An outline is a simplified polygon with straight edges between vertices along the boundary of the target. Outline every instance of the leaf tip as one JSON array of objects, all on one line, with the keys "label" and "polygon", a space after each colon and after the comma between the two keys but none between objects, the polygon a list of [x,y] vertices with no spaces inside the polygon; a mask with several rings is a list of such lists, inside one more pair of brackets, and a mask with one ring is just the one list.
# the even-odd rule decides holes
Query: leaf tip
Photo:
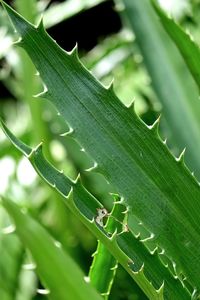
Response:
[{"label": "leaf tip", "polygon": [[10,6],[3,1],[1,1],[1,3],[3,7],[6,11],[10,19],[17,31],[20,35],[23,38],[26,34],[29,31],[33,29],[34,29],[34,27],[31,23],[26,20],[17,12]]},{"label": "leaf tip", "polygon": [[3,120],[0,119],[0,124],[2,129],[4,133],[15,147],[21,151],[19,152],[21,152],[26,156],[27,156],[31,153],[32,149],[33,148],[31,148],[16,138],[14,134],[10,131],[3,121]]}]

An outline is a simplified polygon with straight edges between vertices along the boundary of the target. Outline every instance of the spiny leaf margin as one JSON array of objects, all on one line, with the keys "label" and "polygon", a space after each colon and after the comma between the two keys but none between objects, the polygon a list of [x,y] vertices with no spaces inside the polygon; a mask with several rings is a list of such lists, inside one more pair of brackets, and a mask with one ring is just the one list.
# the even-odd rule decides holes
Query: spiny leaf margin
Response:
[{"label": "spiny leaf margin", "polygon": [[[77,218],[79,218],[97,238],[99,240],[105,245],[110,252],[131,276],[150,299],[154,299],[163,300],[163,295],[168,299],[174,297],[182,299],[189,300],[190,296],[188,291],[179,280],[175,279],[165,266],[164,267],[156,253],[155,257],[149,253],[143,243],[133,235],[131,231],[127,232],[123,229],[118,235],[116,231],[111,238],[102,227],[100,227],[95,221],[96,212],[98,208],[102,207],[101,203],[95,198],[82,186],[80,175],[75,182],[70,179],[65,175],[54,167],[44,158],[42,150],[42,143],[33,149],[26,145],[15,137],[9,130],[4,123],[1,122],[2,129],[13,144],[21,153],[27,157],[41,178],[45,180],[49,185],[63,196],[67,205]],[[138,269],[137,262],[143,260],[143,264]],[[63,185],[68,187],[64,192]],[[153,287],[155,282],[157,290]],[[128,238],[129,243],[127,243],[127,234]],[[158,268],[155,270],[155,264]],[[134,248],[139,251],[134,251]],[[62,184],[58,183],[59,180]],[[146,264],[147,266],[147,273],[146,270]]]}]

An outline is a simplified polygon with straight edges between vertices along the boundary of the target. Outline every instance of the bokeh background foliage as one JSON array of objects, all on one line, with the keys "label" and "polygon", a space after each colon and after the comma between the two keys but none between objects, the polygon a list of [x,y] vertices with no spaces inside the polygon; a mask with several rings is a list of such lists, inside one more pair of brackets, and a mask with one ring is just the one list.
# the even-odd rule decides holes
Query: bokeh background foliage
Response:
[{"label": "bokeh background foliage", "polygon": [[[200,170],[198,155],[200,146],[199,135],[200,118],[199,91],[179,52],[162,27],[149,1],[126,0],[122,1],[86,0],[52,1],[16,0],[10,3],[16,10],[32,23],[37,24],[43,14],[45,28],[65,50],[70,51],[77,41],[81,60],[106,87],[115,77],[114,90],[122,102],[129,107],[135,98],[135,110],[142,120],[149,125],[153,124],[162,111],[159,131],[162,138],[167,138],[167,144],[171,152],[177,157],[186,146],[185,163],[199,180]],[[113,299],[148,299],[143,291],[113,257],[101,243],[97,244],[96,239],[77,217],[75,217],[62,200],[60,195],[43,183],[38,177],[26,158],[22,157],[10,144],[4,135],[0,132],[0,192],[7,204],[7,211],[16,212],[18,207],[7,199],[11,199],[21,207],[23,212],[28,212],[30,218],[19,211],[15,219],[16,224],[24,228],[21,236],[29,234],[30,242],[35,241],[38,235],[38,242],[35,246],[35,252],[30,253],[16,233],[14,224],[3,207],[0,207],[0,296],[2,300],[17,299],[44,299],[48,297],[54,299],[65,299],[65,294],[56,295],[49,293],[44,270],[48,273],[48,268],[55,271],[55,278],[52,278],[52,283],[58,279],[58,274],[65,274],[65,266],[69,268],[66,273],[71,275],[70,265],[74,272],[73,277],[88,274],[97,289],[102,293],[104,298]],[[42,83],[32,63],[24,50],[13,46],[13,42],[18,37],[5,12],[1,7],[0,14],[0,44],[1,116],[13,133],[27,144],[34,147],[42,141],[44,154],[50,162],[74,181],[81,171],[83,184],[99,201],[110,212],[117,197],[110,194],[113,189],[101,174],[93,172],[84,172],[92,163],[92,159],[82,151],[80,145],[71,137],[61,138],[59,134],[66,131],[66,125],[49,102],[36,100],[33,96],[41,91]],[[200,4],[198,0],[182,1],[177,0],[165,7],[182,26],[191,32],[198,43],[198,33]],[[134,247],[141,255],[136,271],[141,267],[145,255],[149,273],[153,273],[154,265],[159,266],[160,258],[148,256],[137,242]],[[132,219],[136,237],[138,232],[144,230],[142,234],[146,236],[145,229],[139,226],[137,219]],[[74,279],[75,284],[82,285],[76,299],[84,298],[84,284],[81,280],[78,284]],[[55,255],[55,260],[47,255],[52,243],[52,238],[57,242],[52,251]],[[113,224],[107,223],[110,232],[112,227],[125,226],[118,222]],[[159,268],[149,277],[155,278],[159,273]],[[74,259],[82,271],[76,268],[70,258]],[[44,265],[38,266],[34,260],[38,258]],[[193,287],[188,283],[188,291],[193,293]],[[183,290],[182,299],[189,299]],[[115,207],[117,220],[121,215]],[[97,247],[99,255],[92,256]],[[61,258],[60,269],[56,267],[60,264],[56,257]],[[155,284],[159,281],[155,280],[154,287],[161,288]],[[127,243],[132,239],[127,235]],[[44,242],[49,240],[49,246]]]}]

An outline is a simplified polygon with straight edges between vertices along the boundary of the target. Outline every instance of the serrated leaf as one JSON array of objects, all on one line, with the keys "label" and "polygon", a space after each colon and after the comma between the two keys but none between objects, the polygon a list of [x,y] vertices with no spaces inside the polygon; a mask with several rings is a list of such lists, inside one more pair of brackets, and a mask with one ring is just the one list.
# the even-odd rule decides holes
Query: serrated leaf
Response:
[{"label": "serrated leaf", "polygon": [[105,89],[83,66],[78,59],[76,50],[69,54],[62,50],[48,35],[41,24],[37,28],[29,23],[7,5],[4,3],[11,19],[22,38],[21,45],[29,54],[40,74],[48,90],[47,97],[56,107],[59,112],[73,129],[73,135],[95,160],[98,166],[98,170],[111,182],[130,210],[134,214],[141,220],[150,233],[153,234],[155,243],[165,250],[166,254],[176,265],[178,270],[183,273],[194,287],[200,289],[198,264],[199,260],[200,236],[199,230],[200,226],[199,214],[200,210],[200,190],[197,182],[182,162],[177,162],[159,138],[155,126],[150,130],[136,115],[132,110],[125,107],[114,94],[113,89]]},{"label": "serrated leaf", "polygon": [[[151,260],[152,255],[150,255],[143,243],[138,240],[130,231],[128,234],[128,241],[127,238],[127,232],[122,232],[118,235],[115,234],[114,239],[110,239],[110,237],[105,230],[93,221],[97,215],[97,209],[103,207],[82,185],[80,179],[74,182],[56,169],[44,158],[41,146],[32,149],[24,144],[13,135],[3,123],[2,125],[6,134],[11,141],[24,155],[28,157],[33,166],[37,172],[46,182],[60,193],[64,198],[65,202],[76,217],[80,219],[88,228],[101,242],[124,268],[136,282],[150,299],[155,299],[162,300],[163,296],[170,300],[174,298],[183,300],[190,299],[189,291],[184,287],[180,281],[175,279],[169,271],[161,263],[157,255]],[[159,293],[155,290],[164,282],[165,284],[164,289]],[[67,186],[66,194],[63,194],[63,185]],[[145,272],[141,271],[141,260],[143,264]],[[136,251],[131,247],[135,244],[137,244],[135,247]],[[72,190],[68,198],[67,196],[70,190]],[[115,228],[111,228],[112,232]],[[148,277],[145,276],[147,272]]]},{"label": "serrated leaf", "polygon": [[[100,291],[105,300],[107,300],[110,294],[110,292],[118,265],[118,263],[116,260],[104,245],[99,240],[97,248],[94,254],[93,262],[90,268],[89,276],[91,283],[95,286],[98,291]],[[105,227],[105,230],[112,234],[117,230],[117,232],[122,232],[123,228],[123,222],[125,215],[122,213],[127,209],[117,201],[114,205]]]}]

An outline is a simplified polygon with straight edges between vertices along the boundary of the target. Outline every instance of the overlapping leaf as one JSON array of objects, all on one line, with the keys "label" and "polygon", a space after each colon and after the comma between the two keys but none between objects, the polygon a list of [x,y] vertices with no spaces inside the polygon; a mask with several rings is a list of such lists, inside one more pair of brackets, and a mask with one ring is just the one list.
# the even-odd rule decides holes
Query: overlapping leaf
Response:
[{"label": "overlapping leaf", "polygon": [[[94,256],[92,264],[90,268],[89,277],[92,284],[96,287],[98,291],[100,291],[105,300],[107,300],[109,296],[113,281],[115,277],[116,270],[118,266],[118,262],[116,260],[104,245],[99,240],[98,243],[97,249],[93,255]],[[118,202],[114,204],[114,205],[110,216],[105,226],[105,230],[112,234],[116,231],[117,232],[123,232],[123,221],[125,216],[124,211],[125,213],[126,208]],[[106,272],[101,271],[106,268]]]},{"label": "overlapping leaf", "polygon": [[130,232],[126,232],[124,227],[122,232],[113,236],[108,235],[105,231],[94,222],[97,215],[97,208],[103,207],[82,185],[80,179],[74,182],[72,181],[61,172],[56,169],[44,158],[41,145],[33,149],[23,143],[19,140],[2,124],[4,131],[13,144],[28,158],[37,172],[48,184],[59,192],[64,198],[66,203],[72,211],[106,247],[115,258],[125,269],[143,290],[150,299],[173,299],[173,297],[177,299],[190,299],[189,291],[184,286],[176,277],[176,280],[169,271],[161,262],[156,252],[151,255],[142,242]]}]

